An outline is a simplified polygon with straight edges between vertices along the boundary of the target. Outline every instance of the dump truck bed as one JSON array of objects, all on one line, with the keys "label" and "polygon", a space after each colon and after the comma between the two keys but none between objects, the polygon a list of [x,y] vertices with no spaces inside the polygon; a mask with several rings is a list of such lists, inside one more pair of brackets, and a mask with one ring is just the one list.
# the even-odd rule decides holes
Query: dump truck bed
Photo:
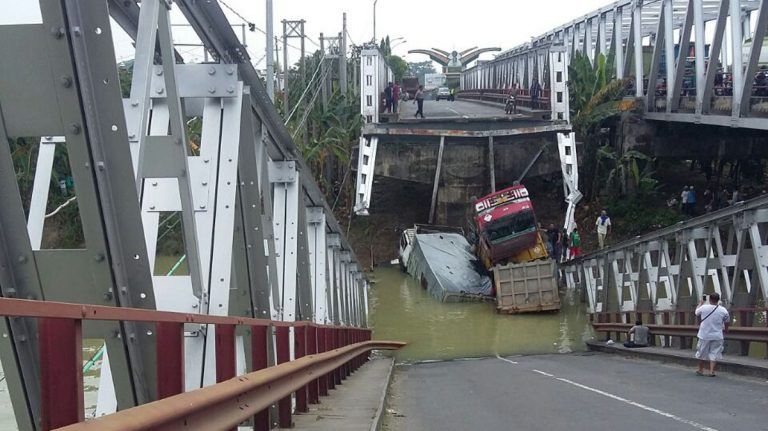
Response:
[{"label": "dump truck bed", "polygon": [[515,264],[499,265],[494,266],[492,270],[496,292],[497,310],[502,313],[512,314],[532,312],[551,311],[557,311],[561,307],[557,282],[555,263],[549,259]]}]

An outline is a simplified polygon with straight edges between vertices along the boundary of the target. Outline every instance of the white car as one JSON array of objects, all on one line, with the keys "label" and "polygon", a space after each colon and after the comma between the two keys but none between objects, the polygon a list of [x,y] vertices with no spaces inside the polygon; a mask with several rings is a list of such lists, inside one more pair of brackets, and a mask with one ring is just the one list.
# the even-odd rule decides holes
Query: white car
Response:
[{"label": "white car", "polygon": [[436,100],[439,101],[439,100],[444,99],[449,101],[453,101],[454,98],[449,88],[445,87],[439,87],[437,91],[436,96]]}]

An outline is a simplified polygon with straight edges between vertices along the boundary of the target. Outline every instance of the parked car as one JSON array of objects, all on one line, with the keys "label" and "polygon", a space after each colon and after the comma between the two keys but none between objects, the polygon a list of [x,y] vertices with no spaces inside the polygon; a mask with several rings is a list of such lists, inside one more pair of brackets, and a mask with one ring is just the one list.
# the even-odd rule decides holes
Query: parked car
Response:
[{"label": "parked car", "polygon": [[454,97],[449,88],[445,87],[441,87],[437,89],[436,100],[438,101],[444,99],[449,101],[453,101]]}]

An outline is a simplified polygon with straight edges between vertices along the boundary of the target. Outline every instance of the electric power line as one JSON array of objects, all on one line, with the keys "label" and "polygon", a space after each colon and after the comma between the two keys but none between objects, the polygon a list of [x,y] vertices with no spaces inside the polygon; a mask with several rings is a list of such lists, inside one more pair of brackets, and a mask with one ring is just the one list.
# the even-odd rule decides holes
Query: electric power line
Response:
[{"label": "electric power line", "polygon": [[306,86],[302,94],[293,109],[290,113],[288,117],[285,121],[286,125],[289,122],[293,115],[301,104],[302,101],[310,88],[315,77],[321,68],[325,58],[324,52],[322,57],[321,57],[317,67]]}]

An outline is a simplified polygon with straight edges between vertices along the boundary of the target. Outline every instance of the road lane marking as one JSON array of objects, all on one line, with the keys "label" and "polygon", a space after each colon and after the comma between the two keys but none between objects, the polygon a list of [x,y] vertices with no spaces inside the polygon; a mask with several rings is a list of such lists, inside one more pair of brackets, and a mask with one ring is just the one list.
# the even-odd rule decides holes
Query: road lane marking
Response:
[{"label": "road lane marking", "polygon": [[511,364],[517,364],[519,363],[505,358],[503,358],[498,355],[496,355],[497,359],[498,359]]},{"label": "road lane marking", "polygon": [[[624,403],[659,415],[690,426],[701,431],[719,431],[718,429],[710,427],[688,419],[680,417],[671,413],[634,401],[582,384],[563,378],[558,377],[540,370],[534,369],[532,371],[539,374],[574,386]],[[513,364],[519,363],[496,355],[497,359]]]},{"label": "road lane marking", "polygon": [[556,380],[581,388],[627,404],[659,415],[690,426],[703,431],[718,431],[718,430],[685,418],[680,417],[675,415],[640,403],[594,388],[563,378],[555,377]]},{"label": "road lane marking", "polygon": [[462,115],[457,111],[452,108],[447,108],[448,110],[452,112],[458,116]]}]

